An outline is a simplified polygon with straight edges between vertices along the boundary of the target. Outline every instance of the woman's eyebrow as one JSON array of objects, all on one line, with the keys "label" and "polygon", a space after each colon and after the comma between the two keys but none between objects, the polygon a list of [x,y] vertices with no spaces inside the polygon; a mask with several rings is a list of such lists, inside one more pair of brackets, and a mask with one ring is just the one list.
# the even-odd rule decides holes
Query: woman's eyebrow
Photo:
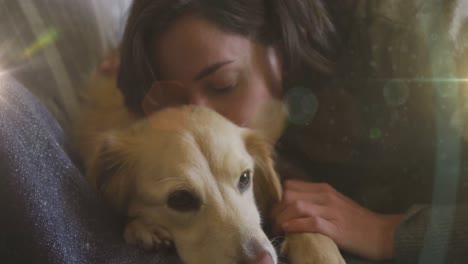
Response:
[{"label": "woman's eyebrow", "polygon": [[211,74],[212,74],[222,67],[233,62],[232,60],[228,60],[230,61],[225,61],[216,63],[209,66],[208,66],[199,72],[194,79],[194,81],[197,81],[202,79]]}]

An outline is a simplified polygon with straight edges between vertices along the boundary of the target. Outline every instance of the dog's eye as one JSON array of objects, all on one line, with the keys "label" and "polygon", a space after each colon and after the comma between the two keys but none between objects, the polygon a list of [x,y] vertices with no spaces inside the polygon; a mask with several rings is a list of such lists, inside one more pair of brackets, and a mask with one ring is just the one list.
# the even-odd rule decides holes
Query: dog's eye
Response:
[{"label": "dog's eye", "polygon": [[183,212],[191,211],[195,211],[199,209],[201,204],[200,200],[194,195],[190,192],[186,190],[179,190],[170,194],[167,203],[169,207],[175,210]]},{"label": "dog's eye", "polygon": [[251,179],[251,171],[249,170],[247,170],[243,172],[239,179],[238,185],[238,189],[242,192],[246,190],[250,185]]}]

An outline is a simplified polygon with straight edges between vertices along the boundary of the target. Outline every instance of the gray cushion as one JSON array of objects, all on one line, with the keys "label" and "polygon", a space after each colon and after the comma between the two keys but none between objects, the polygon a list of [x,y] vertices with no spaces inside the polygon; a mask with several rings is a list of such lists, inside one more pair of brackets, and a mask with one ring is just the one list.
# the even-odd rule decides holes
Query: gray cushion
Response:
[{"label": "gray cushion", "polygon": [[0,240],[0,263],[75,263],[79,264],[124,263],[152,263],[156,264],[181,263],[174,252],[168,251],[156,253],[143,251],[126,244],[122,236],[124,219],[111,211],[91,189],[80,172],[64,150],[65,137],[60,127],[44,106],[20,84],[6,75],[0,78],[0,225],[1,229]]}]

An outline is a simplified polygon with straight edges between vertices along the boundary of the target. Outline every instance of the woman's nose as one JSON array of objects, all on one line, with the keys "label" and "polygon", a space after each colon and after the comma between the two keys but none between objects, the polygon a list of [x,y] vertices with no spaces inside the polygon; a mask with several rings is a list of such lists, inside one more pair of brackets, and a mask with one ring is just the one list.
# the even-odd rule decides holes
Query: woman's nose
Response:
[{"label": "woman's nose", "polygon": [[191,94],[189,97],[188,103],[194,105],[205,106],[209,107],[209,105],[208,101],[205,96],[198,94]]}]

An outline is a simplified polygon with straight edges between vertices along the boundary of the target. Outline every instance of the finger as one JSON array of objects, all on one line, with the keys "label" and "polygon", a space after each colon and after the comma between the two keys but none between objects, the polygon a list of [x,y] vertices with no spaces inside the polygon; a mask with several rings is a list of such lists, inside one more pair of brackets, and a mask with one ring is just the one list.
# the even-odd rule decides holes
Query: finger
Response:
[{"label": "finger", "polygon": [[[339,207],[343,209],[350,208],[356,209],[360,209],[363,207],[357,203],[353,200],[339,192],[334,189],[333,187],[326,183],[310,183],[299,181],[293,180],[289,180],[284,183],[285,187],[283,197],[290,199],[295,199],[296,194],[289,195],[291,198],[288,197],[287,192],[293,192],[307,194],[308,198],[303,198],[318,204]],[[316,196],[314,199],[314,195]]]},{"label": "finger", "polygon": [[308,217],[304,218],[296,218],[282,224],[282,229],[287,233],[306,232],[310,232],[319,233],[325,235],[329,237],[334,238],[335,230],[335,226],[329,221],[323,218],[319,217]]},{"label": "finger", "polygon": [[271,230],[271,232],[273,236],[277,236],[281,235],[282,231],[280,227],[281,226],[277,224],[277,219],[282,210],[284,210],[284,205],[279,203],[273,206],[270,212],[270,220],[272,225]]},{"label": "finger", "polygon": [[277,227],[281,227],[283,223],[287,222],[293,219],[309,217],[319,217],[328,219],[332,217],[332,214],[329,209],[325,207],[312,204],[302,201],[297,201],[294,203],[289,205],[274,218],[274,222]]},{"label": "finger", "polygon": [[296,201],[300,200],[307,201],[307,202],[319,205],[323,205],[330,204],[330,202],[333,198],[332,197],[333,193],[326,193],[318,192],[320,193],[312,192],[302,192],[288,189],[289,190],[284,190],[282,203],[285,204],[290,204],[295,202]]},{"label": "finger", "polygon": [[328,184],[326,183],[314,183],[295,180],[286,180],[283,185],[285,190],[291,190],[303,192],[314,192],[318,193],[323,192],[333,192],[336,190]]}]

